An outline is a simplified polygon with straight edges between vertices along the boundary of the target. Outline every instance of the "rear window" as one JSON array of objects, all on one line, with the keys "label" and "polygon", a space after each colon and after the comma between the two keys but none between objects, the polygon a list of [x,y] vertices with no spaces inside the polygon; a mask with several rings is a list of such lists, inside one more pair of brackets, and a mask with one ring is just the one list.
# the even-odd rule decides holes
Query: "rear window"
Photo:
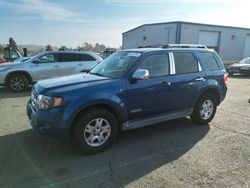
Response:
[{"label": "rear window", "polygon": [[79,54],[79,61],[95,61],[97,60],[93,57],[87,54]]},{"label": "rear window", "polygon": [[61,53],[60,56],[60,62],[65,62],[80,61],[96,61],[96,59],[90,55],[86,54],[79,54],[75,53],[77,54],[71,53]]},{"label": "rear window", "polygon": [[66,54],[62,53],[60,55],[60,62],[67,62],[78,61],[78,54],[64,53]]},{"label": "rear window", "polygon": [[186,52],[175,52],[174,54],[175,64],[175,68],[176,74],[180,74],[191,73],[197,72],[199,71],[199,67],[198,62],[194,56],[190,53]]},{"label": "rear window", "polygon": [[208,52],[200,52],[199,54],[199,58],[200,58],[203,64],[205,64],[205,66],[206,66],[208,70],[213,71],[221,69],[220,65],[219,64],[216,60],[213,54],[214,53]]}]

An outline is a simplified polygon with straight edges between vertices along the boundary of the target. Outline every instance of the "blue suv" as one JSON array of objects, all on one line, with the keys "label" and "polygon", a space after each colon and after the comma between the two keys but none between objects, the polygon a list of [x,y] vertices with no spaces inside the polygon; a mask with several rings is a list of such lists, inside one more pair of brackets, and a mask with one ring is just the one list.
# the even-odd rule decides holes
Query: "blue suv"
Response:
[{"label": "blue suv", "polygon": [[173,119],[189,116],[198,125],[207,124],[213,119],[217,107],[225,97],[227,90],[227,75],[223,64],[216,52],[203,46],[186,46],[177,45],[160,48],[143,48],[124,50],[118,51],[107,58],[88,73],[83,73],[75,75],[56,78],[37,82],[33,88],[30,99],[27,105],[27,112],[31,125],[35,131],[44,134],[63,139],[72,139],[80,149],[87,153],[96,153],[102,151],[112,144],[116,137],[119,131],[133,129],[142,127]]}]

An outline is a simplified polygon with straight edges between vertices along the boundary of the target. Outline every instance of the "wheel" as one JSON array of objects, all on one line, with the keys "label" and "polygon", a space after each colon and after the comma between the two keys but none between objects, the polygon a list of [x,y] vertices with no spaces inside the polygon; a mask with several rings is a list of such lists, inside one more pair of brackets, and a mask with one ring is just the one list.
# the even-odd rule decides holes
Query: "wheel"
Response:
[{"label": "wheel", "polygon": [[235,74],[233,73],[229,73],[229,76],[233,76]]},{"label": "wheel", "polygon": [[24,75],[20,74],[13,74],[15,75],[11,75],[7,80],[7,84],[8,88],[10,88],[12,91],[19,92],[23,91],[28,89],[29,82],[27,78]]},{"label": "wheel", "polygon": [[106,110],[102,109],[95,109],[91,111],[83,115],[83,116],[79,118],[74,127],[73,136],[74,141],[79,148],[85,153],[87,154],[91,154],[100,152],[104,150],[112,144],[116,137],[118,132],[118,126],[117,121],[113,114],[110,112]]},{"label": "wheel", "polygon": [[217,106],[215,101],[216,101],[214,96],[209,94],[206,94],[201,97],[200,98],[197,102],[194,108],[193,112],[190,116],[193,121],[194,122],[199,125],[201,125],[208,124],[213,118],[216,112]]}]

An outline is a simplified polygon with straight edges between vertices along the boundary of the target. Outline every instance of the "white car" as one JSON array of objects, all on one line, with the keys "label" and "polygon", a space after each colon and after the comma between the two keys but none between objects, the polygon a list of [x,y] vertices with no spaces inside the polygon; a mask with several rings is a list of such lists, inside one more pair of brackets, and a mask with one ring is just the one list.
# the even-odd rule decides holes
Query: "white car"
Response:
[{"label": "white car", "polygon": [[32,57],[26,61],[22,62],[22,61],[7,63],[0,64],[0,85],[6,86],[10,88],[11,90],[16,91],[22,91],[27,89],[29,85],[40,80],[54,77],[58,77],[63,76],[75,74],[82,72],[88,72],[104,59],[99,56],[93,52],[86,52],[88,51],[81,52],[69,51],[71,52],[59,51],[52,51],[48,52],[44,52]]}]

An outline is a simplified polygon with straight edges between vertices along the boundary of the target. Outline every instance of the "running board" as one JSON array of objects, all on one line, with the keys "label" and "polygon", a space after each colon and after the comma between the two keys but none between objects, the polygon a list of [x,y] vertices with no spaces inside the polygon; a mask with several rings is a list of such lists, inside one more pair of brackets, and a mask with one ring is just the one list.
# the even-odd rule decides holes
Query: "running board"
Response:
[{"label": "running board", "polygon": [[122,127],[124,131],[125,130],[134,129],[143,127],[158,123],[166,121],[180,118],[188,116],[193,112],[193,109],[191,107],[190,109],[180,110],[168,113],[163,114],[156,116],[144,119],[135,120],[126,122],[127,123],[123,123]]}]

